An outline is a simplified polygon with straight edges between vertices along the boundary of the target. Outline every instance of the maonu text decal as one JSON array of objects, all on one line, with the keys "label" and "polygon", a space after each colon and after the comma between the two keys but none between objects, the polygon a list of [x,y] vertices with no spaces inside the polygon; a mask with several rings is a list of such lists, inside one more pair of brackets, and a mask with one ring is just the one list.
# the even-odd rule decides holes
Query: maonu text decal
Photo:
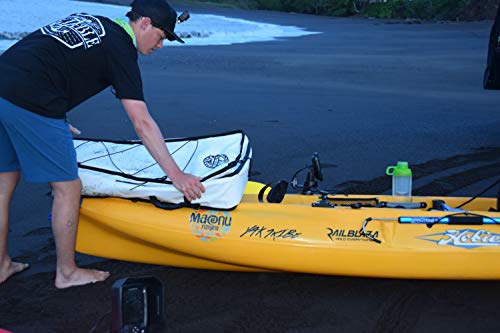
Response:
[{"label": "maonu text decal", "polygon": [[443,246],[452,246],[470,249],[481,247],[489,247],[500,246],[500,234],[498,234],[483,230],[465,229],[460,230],[450,230],[440,233],[425,235],[417,238],[428,241],[434,242],[438,245]]},{"label": "maonu text decal", "polygon": [[221,239],[231,229],[232,218],[229,212],[221,211],[200,210],[195,212],[191,213],[189,220],[191,230],[194,235],[204,241],[213,241],[217,239]]}]

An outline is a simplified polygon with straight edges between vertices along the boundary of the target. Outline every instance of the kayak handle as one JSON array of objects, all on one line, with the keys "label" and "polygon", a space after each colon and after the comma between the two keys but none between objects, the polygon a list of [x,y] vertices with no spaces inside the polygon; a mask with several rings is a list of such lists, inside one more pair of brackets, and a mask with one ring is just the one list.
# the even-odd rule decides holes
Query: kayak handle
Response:
[{"label": "kayak handle", "polygon": [[345,196],[346,197],[327,197],[326,199],[329,201],[342,206],[349,206],[354,208],[359,207],[377,207],[378,204],[379,206],[379,200],[377,197],[369,198],[361,198]]},{"label": "kayak handle", "polygon": [[366,231],[366,228],[369,222],[373,220],[374,219],[370,217],[364,220],[361,231],[362,236],[364,236],[373,241],[379,244],[382,242]]},{"label": "kayak handle", "polygon": [[427,204],[424,202],[388,202],[382,201],[376,206],[379,208],[386,208],[407,209],[417,209],[426,208]]},{"label": "kayak handle", "polygon": [[382,244],[382,241],[378,239],[369,232],[366,229],[367,226],[369,222],[374,220],[379,221],[389,221],[393,222],[399,220],[396,218],[375,218],[369,217],[364,220],[361,230],[361,235],[378,244]]}]

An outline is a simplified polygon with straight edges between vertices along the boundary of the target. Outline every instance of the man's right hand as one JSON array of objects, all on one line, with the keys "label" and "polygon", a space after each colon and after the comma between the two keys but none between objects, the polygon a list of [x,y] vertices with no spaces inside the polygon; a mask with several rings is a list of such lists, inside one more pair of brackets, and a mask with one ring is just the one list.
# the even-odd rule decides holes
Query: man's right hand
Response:
[{"label": "man's right hand", "polygon": [[201,198],[202,195],[205,191],[204,185],[200,182],[201,178],[185,173],[181,173],[173,179],[171,178],[174,186],[181,192],[182,192],[186,199],[190,202],[193,200]]}]

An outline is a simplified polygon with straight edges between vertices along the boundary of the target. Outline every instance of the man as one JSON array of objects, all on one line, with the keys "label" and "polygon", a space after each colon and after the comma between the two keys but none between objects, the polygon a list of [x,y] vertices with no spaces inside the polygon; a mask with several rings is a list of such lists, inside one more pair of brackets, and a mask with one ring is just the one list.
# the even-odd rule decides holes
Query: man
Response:
[{"label": "man", "polygon": [[129,22],[118,19],[113,22],[107,18],[85,14],[75,14],[33,32],[8,50],[0,58],[0,98],[0,283],[28,267],[28,264],[13,262],[7,252],[8,217],[10,200],[21,175],[29,182],[48,182],[53,190],[52,227],[56,245],[57,263],[55,284],[58,289],[106,280],[108,272],[80,268],[76,266],[74,256],[80,201],[81,183],[78,178],[76,157],[70,130],[75,130],[66,122],[65,113],[109,86],[113,87],[115,95],[119,98],[137,133],[151,154],[179,191],[190,201],[200,197],[205,190],[198,177],[183,173],[172,158],[164,143],[162,133],[150,115],[144,100],[137,51],[145,56],[162,47],[164,40],[183,42],[174,32],[177,17],[176,13],[165,0],[136,0],[131,4],[132,8],[128,14]]},{"label": "man", "polygon": [[495,18],[494,23],[491,29],[489,42],[488,46],[488,50],[487,65],[484,75],[483,88],[491,90],[500,90],[500,5],[499,3],[497,10]]}]

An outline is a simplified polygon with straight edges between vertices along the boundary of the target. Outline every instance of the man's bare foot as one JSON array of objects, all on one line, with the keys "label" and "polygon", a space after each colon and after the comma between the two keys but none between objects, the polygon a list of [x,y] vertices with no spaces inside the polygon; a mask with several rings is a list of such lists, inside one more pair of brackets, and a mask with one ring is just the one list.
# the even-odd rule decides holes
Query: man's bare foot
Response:
[{"label": "man's bare foot", "polygon": [[11,276],[28,268],[30,264],[23,263],[13,262],[9,257],[4,263],[0,264],[0,283],[4,282]]},{"label": "man's bare foot", "polygon": [[76,268],[72,273],[66,275],[59,272],[56,273],[55,287],[61,289],[66,288],[74,286],[79,286],[87,284],[92,283],[100,282],[105,280],[110,276],[109,272],[95,270],[89,269]]}]

